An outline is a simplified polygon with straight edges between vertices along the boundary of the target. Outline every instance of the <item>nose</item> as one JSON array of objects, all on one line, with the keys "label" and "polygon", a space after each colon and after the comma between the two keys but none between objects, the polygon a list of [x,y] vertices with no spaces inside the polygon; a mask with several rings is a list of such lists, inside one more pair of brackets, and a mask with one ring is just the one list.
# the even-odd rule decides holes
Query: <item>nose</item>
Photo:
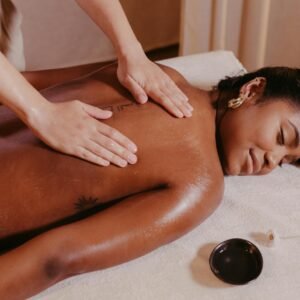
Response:
[{"label": "nose", "polygon": [[277,167],[279,164],[284,163],[290,163],[295,160],[298,156],[299,158],[299,150],[292,150],[286,147],[279,147],[270,151],[265,152],[264,159],[264,163],[263,168],[266,168],[270,170],[270,171]]},{"label": "nose", "polygon": [[264,166],[271,170],[272,170],[278,166],[285,156],[285,152],[284,154],[283,151],[272,151],[264,153],[266,154],[264,158],[265,162]]}]

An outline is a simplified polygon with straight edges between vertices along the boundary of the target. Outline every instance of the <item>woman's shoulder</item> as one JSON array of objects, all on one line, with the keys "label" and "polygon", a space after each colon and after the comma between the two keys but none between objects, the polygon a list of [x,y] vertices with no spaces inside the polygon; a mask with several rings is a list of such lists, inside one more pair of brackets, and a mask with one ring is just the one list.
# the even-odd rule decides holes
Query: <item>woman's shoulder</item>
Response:
[{"label": "woman's shoulder", "polygon": [[206,110],[207,114],[209,112],[213,113],[214,109],[210,102],[208,94],[208,92],[199,88],[192,86],[185,78],[182,74],[173,68],[165,65],[158,64],[158,65],[179,87],[179,88],[187,94],[190,101],[194,103],[191,104],[198,103],[201,107],[202,111]]},{"label": "woman's shoulder", "polygon": [[157,64],[164,72],[168,74],[173,81],[178,84],[179,83],[184,84],[188,84],[187,80],[186,80],[182,74],[173,68],[168,66],[157,63]]}]

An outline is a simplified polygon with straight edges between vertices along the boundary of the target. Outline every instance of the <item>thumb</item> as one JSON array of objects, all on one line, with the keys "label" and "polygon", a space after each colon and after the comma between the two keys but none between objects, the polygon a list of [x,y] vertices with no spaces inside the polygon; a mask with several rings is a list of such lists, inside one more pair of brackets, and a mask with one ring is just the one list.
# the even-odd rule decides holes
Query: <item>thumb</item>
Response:
[{"label": "thumb", "polygon": [[144,89],[132,78],[130,76],[124,85],[131,93],[134,97],[137,102],[141,104],[147,103],[148,97]]},{"label": "thumb", "polygon": [[87,104],[84,105],[84,110],[91,116],[97,119],[107,119],[111,117],[112,116],[112,112],[108,110],[103,110],[97,107]]}]

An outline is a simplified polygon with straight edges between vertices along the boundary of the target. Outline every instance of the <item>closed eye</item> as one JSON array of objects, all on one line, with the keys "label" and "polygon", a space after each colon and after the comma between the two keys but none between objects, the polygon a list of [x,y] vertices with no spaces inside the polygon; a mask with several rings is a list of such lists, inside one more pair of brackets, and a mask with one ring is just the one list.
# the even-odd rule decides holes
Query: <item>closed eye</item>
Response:
[{"label": "closed eye", "polygon": [[286,156],[286,157],[282,159],[279,163],[280,168],[282,165],[283,164],[290,164],[299,166],[300,161],[299,157],[297,158],[296,158],[292,156]]},{"label": "closed eye", "polygon": [[280,129],[280,133],[278,137],[278,142],[280,145],[284,145],[285,144],[285,140],[284,133],[282,127]]}]

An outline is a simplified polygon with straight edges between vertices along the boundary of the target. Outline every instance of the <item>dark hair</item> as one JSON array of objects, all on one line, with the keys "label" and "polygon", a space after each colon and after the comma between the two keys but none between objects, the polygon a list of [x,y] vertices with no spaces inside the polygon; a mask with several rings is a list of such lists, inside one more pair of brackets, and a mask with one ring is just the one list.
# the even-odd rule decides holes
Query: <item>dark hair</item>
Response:
[{"label": "dark hair", "polygon": [[300,107],[300,69],[296,68],[282,67],[265,67],[253,72],[247,73],[243,75],[234,77],[228,77],[222,80],[218,83],[217,88],[220,92],[236,92],[237,95],[241,87],[246,83],[257,77],[264,77],[266,80],[266,85],[260,102],[262,102],[272,98],[278,98],[285,99],[291,101],[291,103]]}]

